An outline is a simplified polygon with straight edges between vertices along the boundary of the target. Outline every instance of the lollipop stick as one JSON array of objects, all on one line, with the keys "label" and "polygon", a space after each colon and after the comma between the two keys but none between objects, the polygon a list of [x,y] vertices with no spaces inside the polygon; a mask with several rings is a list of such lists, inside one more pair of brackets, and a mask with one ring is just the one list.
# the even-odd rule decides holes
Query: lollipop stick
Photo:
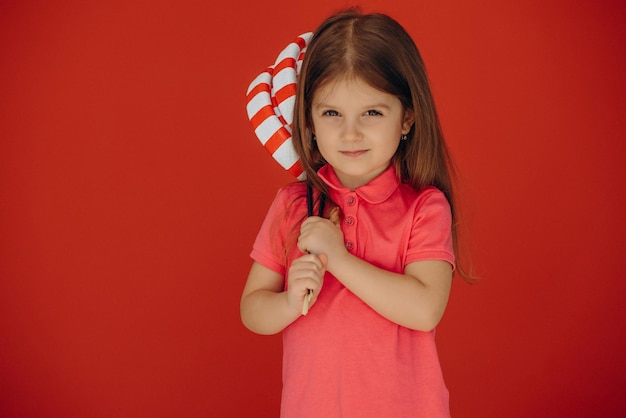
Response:
[{"label": "lollipop stick", "polygon": [[310,303],[312,296],[312,290],[310,289],[308,289],[307,293],[304,299],[302,310],[302,315],[307,315],[307,314],[309,310]]}]

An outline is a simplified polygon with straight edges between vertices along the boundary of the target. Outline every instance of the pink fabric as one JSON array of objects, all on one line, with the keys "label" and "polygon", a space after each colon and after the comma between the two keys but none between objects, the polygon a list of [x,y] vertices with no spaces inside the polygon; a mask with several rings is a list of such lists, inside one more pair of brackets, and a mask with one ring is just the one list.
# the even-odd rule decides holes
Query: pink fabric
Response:
[{"label": "pink fabric", "polygon": [[[430,417],[449,417],[448,394],[442,375],[435,343],[435,332],[420,332],[411,330],[384,319],[355,296],[331,275],[327,273],[319,298],[307,316],[302,316],[283,331],[283,386],[281,417]],[[389,271],[402,272],[408,263],[424,260],[445,260],[454,265],[450,228],[451,218],[449,206],[443,194],[431,186],[418,193],[398,180],[392,167],[368,184],[353,191],[342,187],[330,165],[320,169],[320,175],[329,186],[332,199],[341,207],[344,215],[342,227],[347,247],[357,256]],[[284,275],[291,260],[302,255],[293,244],[298,231],[293,227],[306,215],[305,185],[299,183],[290,185],[280,190],[271,207],[255,242],[251,255],[256,261]],[[291,247],[286,261],[279,251],[285,246]]]}]

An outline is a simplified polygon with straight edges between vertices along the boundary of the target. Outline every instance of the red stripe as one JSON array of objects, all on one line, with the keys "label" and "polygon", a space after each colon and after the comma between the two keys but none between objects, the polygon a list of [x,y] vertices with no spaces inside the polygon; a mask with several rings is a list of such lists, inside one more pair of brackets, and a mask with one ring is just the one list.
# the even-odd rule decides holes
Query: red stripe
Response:
[{"label": "red stripe", "polygon": [[299,46],[301,50],[302,49],[306,46],[306,42],[304,38],[298,37],[297,39],[296,37],[295,44],[296,42]]},{"label": "red stripe", "polygon": [[295,83],[291,83],[286,85],[275,93],[276,101],[279,103],[281,103],[287,99],[291,97],[296,95],[296,85]]},{"label": "red stripe", "polygon": [[[269,84],[263,81],[258,81],[258,85],[257,83],[254,88],[247,94],[247,101],[249,101],[255,95],[259,92],[264,91],[270,91]],[[273,75],[273,68],[271,67],[267,67],[259,76],[264,73],[268,73],[271,76]],[[270,78],[271,81],[271,77]]]},{"label": "red stripe", "polygon": [[261,108],[250,120],[254,129],[255,129],[269,117],[274,116],[275,116],[274,108],[272,106],[268,105]]},{"label": "red stripe", "polygon": [[276,74],[282,70],[286,68],[295,68],[296,62],[294,58],[290,57],[286,57],[281,61],[274,67],[274,74]]},{"label": "red stripe", "polygon": [[261,83],[257,85],[251,90],[250,91],[246,97],[247,102],[250,102],[255,95],[262,92],[270,93],[270,86],[265,83]]},{"label": "red stripe", "polygon": [[265,144],[264,147],[272,154],[286,141],[290,138],[289,132],[283,127],[282,127],[274,133],[268,140]]},{"label": "red stripe", "polygon": [[293,166],[286,170],[291,174],[296,177],[298,177],[303,173],[303,169],[302,168],[299,159],[297,162],[292,165]]}]

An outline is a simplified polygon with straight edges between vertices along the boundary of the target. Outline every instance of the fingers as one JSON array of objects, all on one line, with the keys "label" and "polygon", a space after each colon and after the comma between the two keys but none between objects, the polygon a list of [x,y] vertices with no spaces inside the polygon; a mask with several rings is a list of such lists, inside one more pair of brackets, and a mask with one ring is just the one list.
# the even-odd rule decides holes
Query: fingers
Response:
[{"label": "fingers", "polygon": [[[334,224],[332,220],[314,216],[306,219],[301,226],[297,244],[299,250],[305,253],[309,252],[317,254],[324,253],[329,253],[331,247],[343,244],[343,235],[339,226]],[[338,216],[337,211],[334,211],[334,217],[338,220]]]},{"label": "fingers", "polygon": [[304,221],[301,226],[297,244],[299,249],[304,253],[313,252],[307,247],[311,245],[313,240],[318,240],[316,238],[319,234],[319,223],[322,218],[314,217],[310,217]]},{"label": "fingers", "polygon": [[311,268],[315,268],[319,270],[324,269],[325,265],[320,256],[313,254],[306,254],[294,260],[291,265],[291,268],[295,268],[305,270]]},{"label": "fingers", "polygon": [[306,289],[317,290],[320,286],[325,270],[324,264],[318,256],[312,254],[308,254],[295,260],[294,260],[289,270],[289,286],[295,285],[300,289],[300,293],[306,293]]},{"label": "fingers", "polygon": [[313,227],[313,225],[331,223],[338,227],[339,227],[339,212],[338,208],[334,208],[331,212],[328,219],[316,216],[307,217],[303,222],[300,230]]},{"label": "fingers", "polygon": [[319,294],[322,287],[325,270],[324,263],[321,258],[312,254],[308,254],[293,261],[288,273],[288,296],[289,302],[293,309],[300,311],[305,315],[309,308],[314,304]]}]

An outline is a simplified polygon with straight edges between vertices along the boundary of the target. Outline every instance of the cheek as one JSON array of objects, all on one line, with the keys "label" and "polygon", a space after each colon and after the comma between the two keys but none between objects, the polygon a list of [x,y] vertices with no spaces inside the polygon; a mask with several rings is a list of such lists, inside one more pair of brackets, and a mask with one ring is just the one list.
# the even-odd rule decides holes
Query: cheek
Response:
[{"label": "cheek", "polygon": [[315,135],[315,141],[319,147],[323,147],[328,145],[332,141],[333,135],[336,131],[336,130],[332,128],[329,124],[322,121],[321,123],[317,123],[313,122],[313,126],[312,131]]},{"label": "cheek", "polygon": [[[324,159],[324,160],[328,161],[328,158],[331,154],[331,150],[332,144],[327,140],[323,140],[325,139],[320,140],[318,136],[315,142],[315,147],[316,147],[318,151]],[[326,137],[322,135],[322,138]]]},{"label": "cheek", "polygon": [[400,145],[400,141],[399,140],[397,141],[389,141],[388,143],[387,150],[387,154],[392,155],[394,155],[398,149]]},{"label": "cheek", "polygon": [[315,142],[316,146],[317,144],[317,148],[320,152],[320,153],[324,154],[328,148],[328,145],[326,141],[322,140],[320,142],[319,137]]}]

